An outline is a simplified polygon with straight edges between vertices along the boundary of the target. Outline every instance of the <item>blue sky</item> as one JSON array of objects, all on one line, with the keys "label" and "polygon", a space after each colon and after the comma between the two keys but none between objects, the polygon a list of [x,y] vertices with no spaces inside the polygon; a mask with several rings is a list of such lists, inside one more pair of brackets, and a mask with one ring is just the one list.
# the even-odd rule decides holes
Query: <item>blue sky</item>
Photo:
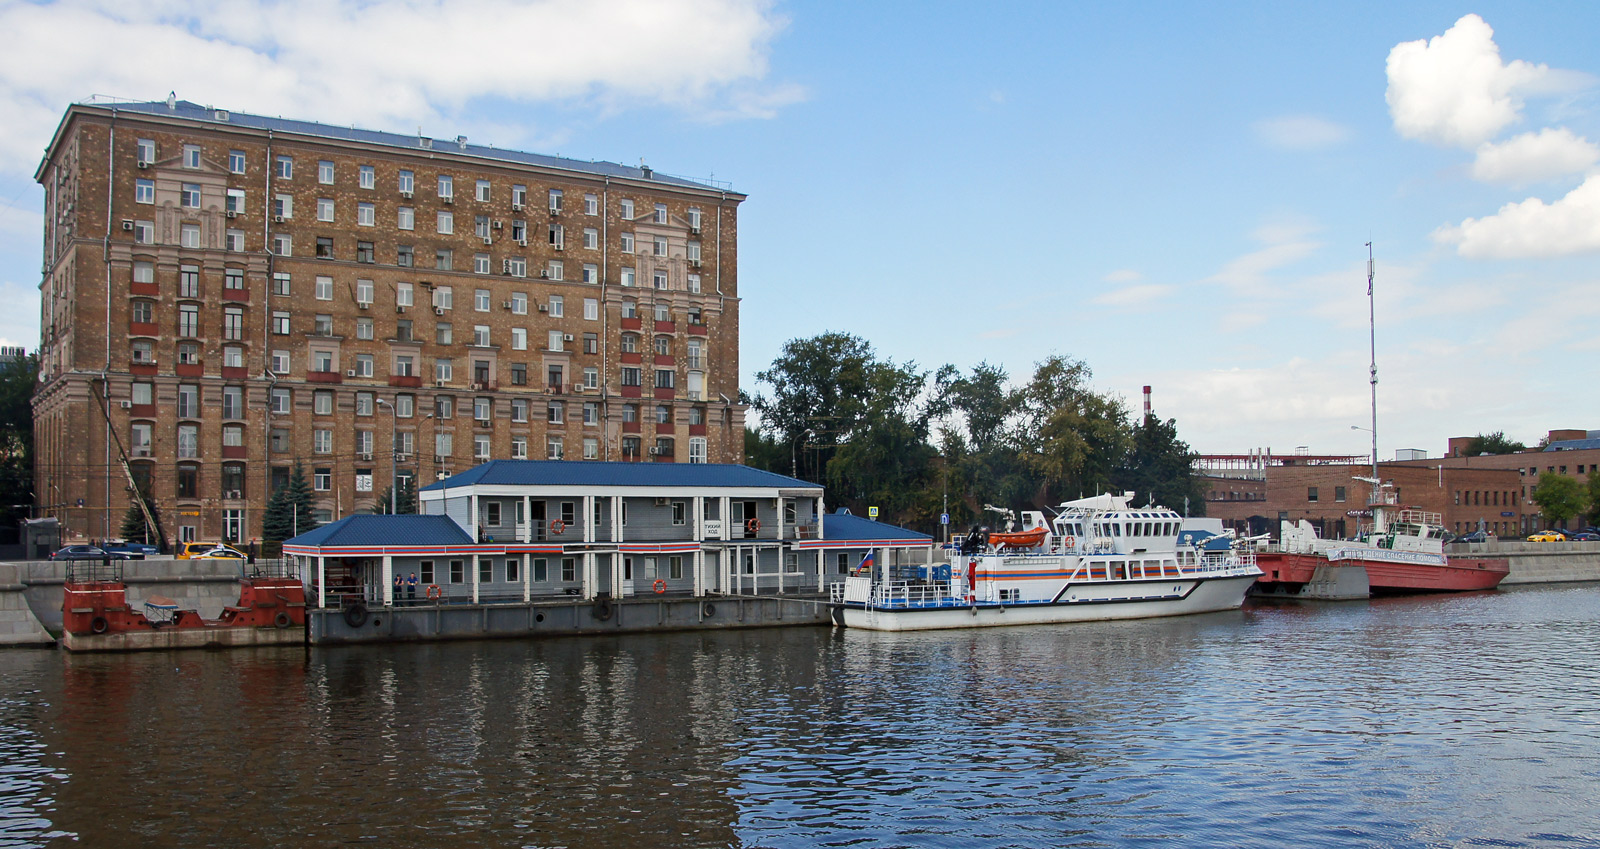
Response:
[{"label": "blue sky", "polygon": [[[165,0],[135,9],[99,2],[0,5],[0,102],[16,120],[0,131],[0,294],[10,304],[0,330],[7,344],[37,345],[40,191],[30,176],[63,109],[95,93],[141,100],[177,96],[230,109],[453,137],[577,157],[649,164],[663,172],[728,181],[750,196],[740,212],[741,382],[749,390],[786,340],[836,329],[869,338],[881,355],[926,367],[999,363],[1020,380],[1051,353],[1088,362],[1096,385],[1138,406],[1141,385],[1153,385],[1155,409],[1200,451],[1366,452],[1369,395],[1365,241],[1376,251],[1380,454],[1420,447],[1437,456],[1448,437],[1499,430],[1531,444],[1552,427],[1600,428],[1586,367],[1600,348],[1600,175],[1599,4],[1136,4],[1084,9],[1067,4],[767,3],[744,0],[606,0],[323,3]],[[133,44],[147,47],[144,62],[126,61]]]}]

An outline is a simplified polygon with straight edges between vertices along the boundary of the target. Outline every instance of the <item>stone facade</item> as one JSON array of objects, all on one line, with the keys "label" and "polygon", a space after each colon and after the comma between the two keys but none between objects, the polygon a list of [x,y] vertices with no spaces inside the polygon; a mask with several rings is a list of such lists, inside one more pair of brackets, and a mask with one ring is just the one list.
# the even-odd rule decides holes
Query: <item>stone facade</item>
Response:
[{"label": "stone facade", "polygon": [[494,457],[738,463],[742,456],[744,410],[738,399],[737,193],[636,168],[535,156],[479,146],[262,118],[169,102],[70,107],[35,177],[46,189],[40,385],[35,399],[37,515],[55,515],[76,535],[116,535],[134,480],[147,481],[171,536],[246,540],[259,536],[261,507],[299,461],[327,520],[367,510],[395,476],[425,484]]}]

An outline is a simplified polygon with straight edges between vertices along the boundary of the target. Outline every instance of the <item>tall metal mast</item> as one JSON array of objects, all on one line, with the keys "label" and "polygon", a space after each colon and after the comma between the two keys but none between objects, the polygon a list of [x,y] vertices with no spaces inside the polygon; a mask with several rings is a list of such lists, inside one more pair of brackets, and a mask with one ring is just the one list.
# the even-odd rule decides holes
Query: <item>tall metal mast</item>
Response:
[{"label": "tall metal mast", "polygon": [[1374,265],[1372,244],[1369,240],[1366,245],[1369,249],[1369,259],[1367,264],[1368,278],[1369,313],[1369,324],[1371,351],[1370,372],[1371,396],[1371,411],[1373,498],[1376,503],[1380,493],[1378,479],[1378,456],[1376,390],[1378,382],[1375,353],[1375,312],[1373,286],[1374,276]]}]

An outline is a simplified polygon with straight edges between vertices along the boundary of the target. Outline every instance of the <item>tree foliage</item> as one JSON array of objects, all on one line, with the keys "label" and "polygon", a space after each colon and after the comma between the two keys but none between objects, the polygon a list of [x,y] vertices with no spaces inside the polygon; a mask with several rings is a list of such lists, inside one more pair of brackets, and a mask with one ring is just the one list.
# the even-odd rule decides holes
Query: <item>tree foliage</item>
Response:
[{"label": "tree foliage", "polygon": [[1546,519],[1551,522],[1560,523],[1584,511],[1588,507],[1586,495],[1579,483],[1571,477],[1550,472],[1542,472],[1539,477],[1539,481],[1530,497],[1539,507]]},{"label": "tree foliage", "polygon": [[380,492],[370,512],[376,514],[390,514],[391,494],[395,503],[395,514],[417,514],[417,493],[411,477],[403,477],[399,479],[398,490],[393,483]]},{"label": "tree foliage", "polygon": [[1004,368],[983,362],[964,374],[948,364],[931,373],[877,357],[869,343],[850,335],[832,333],[789,342],[771,368],[757,374],[772,392],[745,399],[759,412],[760,426],[746,431],[746,460],[753,465],[828,484],[831,501],[859,511],[877,505],[883,519],[932,532],[939,512],[947,509],[955,526],[993,522],[986,504],[1017,510],[1052,507],[1062,501],[1106,491],[1135,490],[1141,497],[1176,508],[1203,509],[1202,489],[1191,473],[1192,451],[1177,435],[1176,421],[1151,418],[1135,427],[1121,399],[1089,388],[1090,370],[1083,362],[1057,355],[1040,362],[1028,382],[1013,387]]},{"label": "tree foliage", "polygon": [[315,529],[318,525],[312,514],[313,493],[305,477],[302,465],[297,462],[287,485],[278,488],[272,495],[263,513],[263,539],[268,542],[280,542]]},{"label": "tree foliage", "polygon": [[[124,540],[154,544],[166,550],[166,536],[160,512],[155,502],[142,487],[131,494],[129,506],[123,517],[118,533]],[[142,499],[154,524],[153,530],[146,521],[145,512],[139,507]]]},{"label": "tree foliage", "polygon": [[0,365],[0,527],[13,528],[22,519],[30,516],[33,502],[33,416],[31,403],[37,380],[39,365],[36,353]]},{"label": "tree foliage", "polygon": [[1479,434],[1467,442],[1462,450],[1464,456],[1471,457],[1486,454],[1499,455],[1515,453],[1526,450],[1526,446],[1520,442],[1514,441],[1506,437],[1503,431],[1497,431],[1490,434]]}]

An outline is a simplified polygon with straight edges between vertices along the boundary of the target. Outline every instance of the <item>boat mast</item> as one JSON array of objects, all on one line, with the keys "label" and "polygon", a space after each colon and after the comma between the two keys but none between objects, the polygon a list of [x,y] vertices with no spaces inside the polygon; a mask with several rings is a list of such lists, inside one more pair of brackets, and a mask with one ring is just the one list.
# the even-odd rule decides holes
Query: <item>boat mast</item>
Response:
[{"label": "boat mast", "polygon": [[1376,365],[1375,336],[1374,264],[1372,242],[1368,241],[1366,245],[1370,251],[1367,265],[1368,277],[1370,359],[1369,369],[1371,393],[1372,475],[1372,488],[1369,503],[1372,514],[1374,534],[1385,532],[1387,523],[1384,508],[1385,499],[1378,470],[1378,449],[1376,391],[1378,381]]}]

